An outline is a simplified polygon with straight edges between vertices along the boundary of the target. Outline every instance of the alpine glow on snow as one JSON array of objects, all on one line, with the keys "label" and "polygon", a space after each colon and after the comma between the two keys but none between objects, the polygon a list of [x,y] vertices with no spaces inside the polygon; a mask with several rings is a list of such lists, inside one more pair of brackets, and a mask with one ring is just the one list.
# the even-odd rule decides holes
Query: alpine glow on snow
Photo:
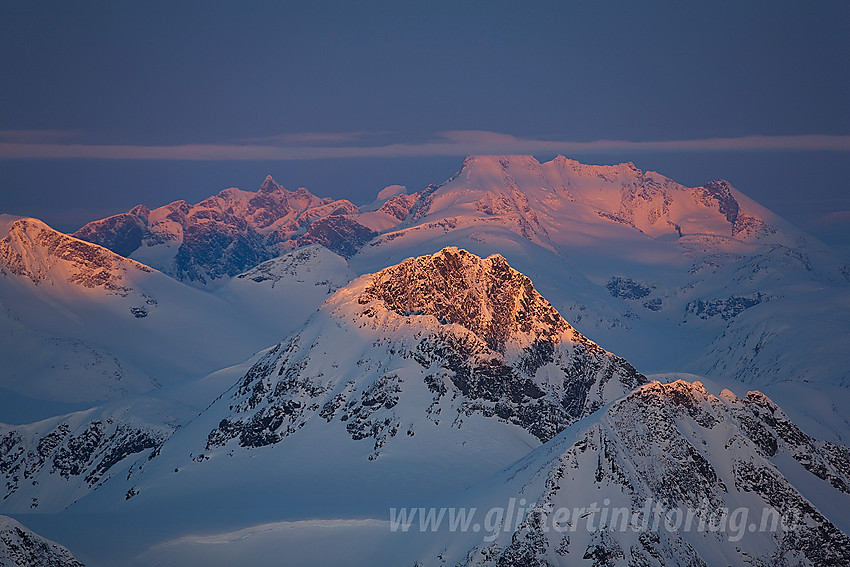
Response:
[{"label": "alpine glow on snow", "polygon": [[307,566],[528,567],[850,565],[850,200],[848,196],[850,7],[844,2],[700,5],[641,3],[475,2],[349,2],[81,4],[6,2],[0,22],[4,84],[0,133],[0,566]]}]

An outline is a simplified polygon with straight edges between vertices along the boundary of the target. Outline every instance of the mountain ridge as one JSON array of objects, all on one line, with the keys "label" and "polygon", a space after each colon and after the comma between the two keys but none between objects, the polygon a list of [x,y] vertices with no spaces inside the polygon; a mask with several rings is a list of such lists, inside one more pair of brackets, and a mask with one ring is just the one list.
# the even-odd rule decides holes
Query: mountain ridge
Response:
[{"label": "mountain ridge", "polygon": [[37,534],[22,525],[14,519],[6,516],[0,516],[0,564],[11,567],[84,567],[66,548]]},{"label": "mountain ridge", "polygon": [[[770,565],[790,563],[804,565],[842,565],[850,558],[850,539],[836,524],[846,527],[848,519],[841,503],[850,502],[845,487],[849,450],[816,442],[808,450],[796,452],[795,443],[786,443],[790,432],[810,441],[769,398],[755,390],[740,399],[727,389],[714,397],[698,382],[676,381],[664,384],[654,381],[643,385],[585,421],[582,426],[552,440],[494,478],[459,497],[470,510],[504,510],[507,494],[523,505],[516,518],[508,517],[483,539],[477,530],[454,533],[450,543],[436,536],[430,552],[419,554],[420,565],[438,565],[446,561],[465,566],[541,566],[590,561],[597,565]],[[801,474],[798,468],[822,459],[821,447],[832,453],[830,467],[841,468],[842,484],[832,483],[811,467]]]},{"label": "mountain ridge", "polygon": [[[436,215],[452,217],[452,203],[474,208],[484,223],[501,217],[517,225],[515,231],[534,242],[557,250],[561,245],[554,237],[555,227],[549,215],[563,209],[565,203],[580,204],[605,221],[622,224],[652,237],[697,234],[712,234],[749,240],[776,240],[778,231],[792,234],[783,241],[799,237],[799,232],[780,221],[745,198],[725,181],[717,180],[695,188],[687,188],[658,173],[641,171],[630,162],[609,166],[586,165],[561,156],[543,164],[530,156],[468,156],[458,172],[445,182],[408,195],[395,188],[374,212],[363,211],[349,201],[315,197],[304,187],[290,192],[267,176],[256,193],[228,188],[193,205],[179,200],[152,211],[141,204],[125,213],[90,222],[73,234],[79,238],[100,244],[124,256],[132,256],[178,279],[204,285],[229,277],[292,248],[317,241],[348,258],[376,236],[390,232],[394,237]],[[459,182],[465,187],[465,197],[449,197],[445,191]]]},{"label": "mountain ridge", "polygon": [[[399,504],[443,502],[472,484],[481,509],[508,494],[486,478],[502,478],[518,498],[561,506],[594,494],[626,507],[641,498],[732,508],[772,506],[801,513],[811,531],[760,533],[736,547],[705,534],[579,535],[556,541],[527,522],[484,544],[467,537],[396,556],[435,565],[437,556],[472,565],[552,564],[586,557],[602,563],[744,563],[747,557],[813,563],[846,560],[849,519],[840,506],[850,498],[850,453],[842,407],[850,363],[847,339],[850,275],[823,247],[719,179],[691,189],[629,163],[594,167],[560,157],[544,164],[529,156],[471,156],[450,180],[412,194],[393,186],[366,208],[284,189],[269,176],[255,193],[228,188],[194,206],[178,201],[152,211],[143,206],[91,226],[91,233],[114,249],[142,239],[131,260],[28,219],[0,219],[10,234],[0,241],[3,334],[15,338],[2,346],[10,364],[2,386],[19,393],[118,399],[100,407],[21,426],[0,425],[0,470],[8,486],[4,510],[112,513],[117,518],[152,518],[164,507],[193,510],[200,531],[218,510],[241,510],[239,522],[260,520],[247,510],[263,508],[271,520],[374,515]],[[697,382],[648,383],[635,367],[656,373],[689,370],[727,388],[758,386],[792,409],[788,414],[763,393],[711,395]],[[815,550],[818,541],[834,544],[832,555]],[[134,394],[156,388],[149,402]]]},{"label": "mountain ridge", "polygon": [[[210,484],[202,479],[215,477],[218,489],[243,502],[270,497],[263,489],[265,476],[287,461],[286,472],[274,473],[291,481],[274,498],[283,500],[307,478],[320,478],[334,486],[327,499],[351,484],[381,477],[385,491],[379,501],[411,490],[412,475],[423,493],[436,493],[459,488],[506,465],[557,434],[563,428],[626,393],[646,379],[628,363],[581,336],[530,285],[530,281],[497,257],[482,259],[452,247],[429,256],[409,260],[398,269],[360,277],[336,291],[302,327],[262,355],[206,409],[166,440],[153,458],[130,462],[127,478],[117,474],[71,509],[129,506],[128,510],[145,509],[166,498],[190,502],[203,497],[188,486]],[[480,311],[443,313],[439,303],[423,299],[439,297],[455,282],[463,282]],[[395,287],[398,298],[407,293],[411,303],[386,303],[380,289],[387,282],[397,285],[402,279],[409,284],[404,290]],[[446,468],[399,475],[411,462],[441,461]],[[329,463],[337,455],[345,455],[349,464],[344,475]],[[444,282],[430,278],[437,266],[446,267]],[[500,332],[493,333],[489,318],[480,315],[505,312],[494,319]],[[471,451],[479,456],[472,464],[460,458]],[[476,287],[477,275],[494,284]]]},{"label": "mountain ridge", "polygon": [[186,285],[154,269],[102,247],[59,232],[34,219],[10,219],[0,218],[8,232],[0,235],[0,331],[7,338],[0,345],[4,366],[0,387],[28,397],[63,402],[99,402],[148,391],[162,385],[174,385],[241,361],[279,338],[280,334],[298,326],[331,292],[351,278],[346,261],[325,248],[309,245],[275,259],[248,278],[233,278],[214,293]]},{"label": "mountain ridge", "polygon": [[134,257],[180,280],[199,285],[212,285],[218,280],[234,276],[262,262],[299,246],[317,242],[345,251],[346,239],[367,237],[372,232],[349,220],[346,215],[361,212],[350,201],[316,197],[305,188],[290,191],[279,185],[268,175],[256,193],[230,187],[193,205],[181,200],[151,210],[140,204],[128,212],[88,223],[74,233],[75,237],[105,246],[122,255]]}]

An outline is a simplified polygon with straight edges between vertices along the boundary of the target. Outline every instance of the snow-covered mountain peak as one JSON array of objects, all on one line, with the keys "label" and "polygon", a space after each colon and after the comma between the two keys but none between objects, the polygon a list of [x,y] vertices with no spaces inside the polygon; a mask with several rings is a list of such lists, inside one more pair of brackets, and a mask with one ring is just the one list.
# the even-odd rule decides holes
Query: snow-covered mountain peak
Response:
[{"label": "snow-covered mountain peak", "polygon": [[88,223],[75,233],[75,237],[104,246],[119,254],[136,259],[180,280],[206,285],[224,281],[267,260],[305,244],[320,243],[338,252],[371,237],[372,231],[343,216],[360,213],[359,209],[349,201],[317,197],[304,188],[290,192],[268,175],[257,192],[230,187],[193,205],[180,200],[152,210],[139,204],[128,212]]},{"label": "snow-covered mountain peak", "polygon": [[276,192],[281,191],[282,187],[276,183],[272,176],[273,175],[267,175],[264,181],[260,187],[259,192],[263,193]]},{"label": "snow-covered mountain peak", "polygon": [[[137,205],[128,211],[128,214],[135,216],[142,219],[147,219],[151,212],[149,208],[143,205]],[[178,201],[184,204],[185,204],[185,201]]]},{"label": "snow-covered mountain peak", "polygon": [[110,293],[125,294],[130,290],[126,276],[128,271],[151,272],[150,268],[135,261],[124,258],[105,248],[58,232],[38,219],[24,218],[11,223],[8,234],[0,242],[0,270],[30,279],[35,284],[47,283],[52,285],[69,283],[84,288],[100,288]]},{"label": "snow-covered mountain peak", "polygon": [[478,169],[496,168],[507,169],[511,167],[527,167],[540,164],[532,155],[510,154],[503,154],[501,155],[473,155],[469,156],[464,160],[462,170],[467,172]]},{"label": "snow-covered mountain peak", "polygon": [[[160,455],[138,465],[127,479],[113,477],[107,493],[140,507],[183,491],[181,483],[214,478],[250,499],[266,499],[269,474],[291,494],[302,492],[302,479],[357,491],[379,479],[382,497],[405,494],[411,486],[428,495],[460,490],[521,458],[529,449],[549,440],[573,423],[632,391],[646,379],[628,363],[580,336],[534,288],[529,280],[496,254],[484,259],[457,248],[448,248],[356,279],[335,292],[298,330],[255,358],[243,376],[196,418],[163,444]],[[344,265],[344,260],[318,246],[291,252],[286,258],[271,260],[221,288],[222,292],[238,291],[237,286],[264,289],[288,284],[290,268],[318,262]],[[412,463],[440,462],[440,467],[424,466],[408,473]],[[314,277],[298,269],[301,280]]]},{"label": "snow-covered mountain peak", "polygon": [[437,318],[442,324],[456,324],[464,327],[484,340],[490,349],[504,353],[507,342],[523,334],[523,347],[539,341],[552,341],[567,331],[574,332],[553,306],[536,292],[530,279],[512,268],[502,256],[497,254],[483,259],[457,247],[448,247],[432,255],[409,259],[397,265],[389,267],[373,275],[357,301],[364,304],[377,299],[387,308],[401,315],[430,315]]},{"label": "snow-covered mountain peak", "polygon": [[725,388],[723,388],[718,396],[718,398],[728,405],[732,405],[739,402],[740,400],[737,395],[730,390]]},{"label": "snow-covered mountain peak", "polygon": [[[763,394],[752,392],[740,403],[728,389],[718,397],[708,394],[700,382],[679,381],[668,384],[648,383],[594,417],[578,435],[563,435],[504,472],[504,477],[493,480],[494,503],[504,496],[500,485],[514,483],[510,494],[521,494],[541,511],[504,530],[494,543],[480,544],[471,552],[464,548],[445,563],[473,566],[565,565],[593,559],[593,565],[845,565],[850,557],[850,540],[833,521],[842,519],[847,505],[848,448],[811,438],[789,420],[776,418],[747,402],[768,400]],[[637,523],[650,515],[640,510],[655,506],[660,517],[675,509],[682,521],[689,513],[697,523]],[[557,530],[550,519],[570,507],[569,529]],[[749,521],[719,524],[718,517],[732,514]],[[440,558],[422,561],[423,565],[437,565]],[[614,522],[614,510],[628,521]],[[488,503],[477,502],[477,509],[488,509]],[[535,459],[549,460],[548,464],[536,465]],[[595,524],[585,521],[597,513]]]},{"label": "snow-covered mountain peak", "polygon": [[503,226],[555,252],[575,244],[574,232],[578,229],[580,234],[589,230],[599,234],[630,236],[622,227],[634,229],[630,237],[641,241],[647,236],[667,240],[689,235],[711,235],[742,240],[765,239],[778,242],[792,241],[796,235],[781,234],[758,207],[753,207],[725,181],[714,181],[702,187],[686,187],[656,172],[639,170],[631,161],[614,165],[587,165],[561,156],[543,163],[528,155],[474,156],[467,157],[459,173],[442,185],[423,192],[413,220],[422,219],[478,217],[480,223]]},{"label": "snow-covered mountain peak", "polygon": [[597,165],[585,164],[573,159],[560,155],[547,162],[541,162],[531,155],[471,155],[464,160],[460,175],[470,176],[481,175],[487,172],[502,171],[515,173],[522,175],[530,171],[545,174],[547,170],[557,170],[563,172],[568,172],[573,175],[587,177],[602,176],[609,180],[615,177],[624,177],[657,176],[656,172],[644,172],[637,168],[633,162],[627,162],[611,165]]},{"label": "snow-covered mountain peak", "polygon": [[[680,379],[669,383],[654,381],[643,385],[615,404],[612,413],[624,412],[626,407],[654,408],[659,416],[666,415],[671,416],[685,413],[704,423],[714,423],[726,416],[732,416],[744,426],[756,442],[761,444],[766,453],[773,454],[782,443],[791,444],[791,453],[800,452],[801,447],[811,453],[811,439],[805,435],[772,399],[760,391],[749,391],[742,399],[726,388],[716,396],[709,393],[700,381],[689,382]],[[813,472],[822,478],[828,478],[830,466]],[[775,431],[771,434],[766,433],[765,425]],[[842,484],[844,492],[850,492],[850,488]],[[754,425],[757,421],[762,425]],[[809,464],[803,464],[807,469]]]},{"label": "snow-covered mountain peak", "polygon": [[386,200],[396,196],[401,195],[406,193],[406,186],[396,184],[387,186],[378,193],[377,200]]},{"label": "snow-covered mountain peak", "polygon": [[[0,335],[8,338],[0,342],[0,408],[16,406],[9,392],[40,400],[73,403],[101,401],[187,380],[242,360],[299,326],[330,294],[353,278],[344,259],[318,245],[304,247],[255,267],[242,278],[233,279],[215,293],[188,287],[145,265],[99,246],[56,231],[37,219],[0,217]],[[35,403],[32,411],[24,410],[24,415],[43,416]],[[18,422],[13,413],[0,421]]]},{"label": "snow-covered mountain peak", "polygon": [[528,445],[548,440],[569,424],[633,390],[646,380],[630,364],[579,335],[533,287],[530,280],[497,255],[483,259],[458,248],[447,248],[433,255],[412,258],[374,274],[363,275],[336,292],[305,325],[259,360],[231,392],[210,409],[212,431],[207,429],[204,453],[229,445],[236,437],[242,447],[261,447],[276,444],[304,429],[320,427],[346,431],[353,441],[372,438],[372,444],[359,444],[373,461],[389,447],[407,446],[416,430],[416,443],[439,430],[455,440],[438,450],[448,450],[466,442],[464,424],[515,432]]}]

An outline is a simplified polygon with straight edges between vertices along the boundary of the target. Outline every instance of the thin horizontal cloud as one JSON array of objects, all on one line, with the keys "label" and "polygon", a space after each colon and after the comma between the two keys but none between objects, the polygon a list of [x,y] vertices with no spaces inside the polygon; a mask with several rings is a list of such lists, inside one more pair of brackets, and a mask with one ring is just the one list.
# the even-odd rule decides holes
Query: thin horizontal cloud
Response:
[{"label": "thin horizontal cloud", "polygon": [[290,133],[261,137],[240,139],[238,143],[253,144],[268,144],[290,146],[318,146],[338,144],[349,142],[355,142],[371,136],[386,134],[389,132],[355,131],[349,132],[312,132]]},{"label": "thin horizontal cloud", "polygon": [[396,143],[381,145],[318,145],[315,138],[313,142],[299,145],[282,145],[271,143],[216,144],[195,144],[164,146],[134,145],[108,145],[0,142],[0,159],[103,159],[211,161],[275,161],[320,159],[461,156],[473,154],[586,153],[658,151],[750,151],[755,150],[850,151],[850,136],[805,135],[789,136],[757,136],[659,141],[644,141],[602,140],[587,142],[559,141],[518,138],[507,134],[484,131],[464,130],[440,132],[432,141],[420,143]]}]

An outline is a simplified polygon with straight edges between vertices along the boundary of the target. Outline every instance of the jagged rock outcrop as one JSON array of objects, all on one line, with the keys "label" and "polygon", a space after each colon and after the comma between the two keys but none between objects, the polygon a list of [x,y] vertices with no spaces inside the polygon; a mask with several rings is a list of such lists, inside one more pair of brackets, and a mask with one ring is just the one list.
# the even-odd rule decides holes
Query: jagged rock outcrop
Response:
[{"label": "jagged rock outcrop", "polygon": [[194,205],[179,201],[152,210],[140,205],[126,213],[89,223],[74,233],[75,237],[104,246],[122,255],[135,258],[180,280],[203,285],[231,277],[294,248],[317,242],[344,256],[351,256],[373,233],[349,217],[358,213],[360,209],[348,201],[316,197],[303,187],[293,191],[285,189],[268,176],[256,193],[229,188]]},{"label": "jagged rock outcrop", "polygon": [[37,285],[44,283],[48,285],[58,282],[75,284],[85,288],[100,288],[111,294],[125,295],[132,290],[126,280],[128,270],[151,272],[150,268],[137,262],[123,258],[102,247],[66,235],[56,231],[37,219],[23,218],[10,224],[8,235],[0,240],[0,270],[27,278]]},{"label": "jagged rock outcrop", "polygon": [[691,188],[655,172],[641,170],[633,164],[588,165],[560,156],[544,163],[531,156],[469,156],[452,179],[421,191],[400,224],[377,235],[354,259],[375,259],[374,266],[388,258],[404,258],[429,241],[462,246],[484,256],[499,251],[532,277],[564,314],[586,334],[649,371],[669,369],[667,357],[657,353],[675,352],[679,369],[705,376],[727,376],[760,386],[793,376],[803,380],[848,384],[849,350],[834,337],[846,335],[806,321],[829,318],[834,328],[846,329],[849,273],[840,256],[747,197],[722,179]]},{"label": "jagged rock outcrop", "polygon": [[[113,475],[127,475],[133,461],[152,456],[186,416],[182,410],[175,411],[162,403],[151,400],[140,399],[131,405],[113,404],[106,408],[97,408],[54,418],[37,423],[17,426],[0,424],[0,478],[3,482],[0,510],[21,512],[38,511],[57,512],[98,487]],[[148,406],[155,408],[156,419],[144,418]]]},{"label": "jagged rock outcrop", "polygon": [[68,549],[35,533],[8,516],[0,516],[0,565],[7,567],[83,567],[83,564],[75,559]]},{"label": "jagged rock outcrop", "polygon": [[229,396],[227,413],[207,438],[206,451],[236,443],[246,448],[275,444],[302,428],[308,421],[320,419],[335,427],[343,427],[353,440],[371,439],[371,458],[377,458],[382,446],[397,436],[413,435],[418,423],[424,421],[460,428],[465,419],[476,416],[503,421],[522,428],[542,442],[550,439],[565,427],[642,383],[645,379],[630,365],[577,333],[535,289],[528,278],[511,268],[500,255],[484,259],[457,248],[447,248],[433,255],[414,258],[372,275],[363,276],[335,293],[301,331],[277,346],[250,370]]},{"label": "jagged rock outcrop", "polygon": [[[774,403],[757,391],[740,399],[726,389],[718,396],[709,395],[701,383],[680,381],[667,384],[656,382],[644,385],[614,405],[576,437],[553,440],[545,453],[542,449],[509,475],[523,475],[521,494],[531,503],[528,513],[516,520],[516,528],[506,529],[466,555],[461,564],[483,566],[555,565],[581,563],[616,566],[637,565],[844,565],[850,562],[850,538],[833,524],[806,495],[819,495],[820,504],[847,492],[847,448],[815,441],[800,431]],[[801,475],[786,461],[791,456],[809,471]]]}]

